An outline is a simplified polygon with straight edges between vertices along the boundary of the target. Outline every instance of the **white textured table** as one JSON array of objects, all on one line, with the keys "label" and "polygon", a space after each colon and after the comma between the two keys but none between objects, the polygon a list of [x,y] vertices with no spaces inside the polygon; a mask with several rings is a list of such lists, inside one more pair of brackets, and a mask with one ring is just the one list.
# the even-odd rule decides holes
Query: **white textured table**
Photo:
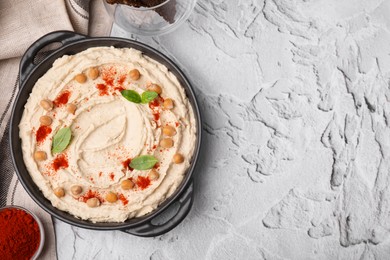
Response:
[{"label": "white textured table", "polygon": [[[194,12],[186,23],[175,32],[161,37],[139,39],[173,58],[193,82],[203,113],[204,145],[198,169],[195,175],[195,202],[189,215],[177,228],[162,236],[154,238],[139,238],[120,232],[98,232],[76,228],[56,221],[58,259],[239,259],[390,259],[390,12],[390,0],[361,1],[357,0],[270,0],[224,1],[199,0]],[[130,37],[115,27],[112,35]]]}]

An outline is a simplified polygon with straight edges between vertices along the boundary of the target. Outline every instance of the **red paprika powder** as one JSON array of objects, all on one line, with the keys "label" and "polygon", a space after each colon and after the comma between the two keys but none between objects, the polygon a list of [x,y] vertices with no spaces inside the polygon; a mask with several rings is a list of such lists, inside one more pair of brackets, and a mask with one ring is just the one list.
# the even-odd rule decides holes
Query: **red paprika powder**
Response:
[{"label": "red paprika powder", "polygon": [[43,126],[40,126],[36,133],[36,139],[37,143],[42,143],[46,138],[52,131],[51,127],[50,126],[46,126],[42,125]]},{"label": "red paprika powder", "polygon": [[31,259],[39,247],[41,237],[40,236],[40,230],[37,222],[32,216],[23,210],[15,208],[6,209],[0,210],[0,253],[1,259],[7,260],[10,259]]},{"label": "red paprika powder", "polygon": [[151,183],[150,179],[148,177],[138,176],[137,181],[137,186],[142,190],[146,189]]}]

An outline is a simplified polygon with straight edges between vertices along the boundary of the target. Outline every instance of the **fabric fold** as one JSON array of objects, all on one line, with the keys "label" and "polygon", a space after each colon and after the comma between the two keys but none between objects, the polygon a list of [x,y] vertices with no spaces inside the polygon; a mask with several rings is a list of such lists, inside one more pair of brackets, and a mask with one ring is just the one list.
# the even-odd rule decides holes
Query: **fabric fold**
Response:
[{"label": "fabric fold", "polygon": [[56,259],[56,252],[55,233],[51,216],[42,209],[31,199],[18,180],[12,164],[9,139],[9,121],[13,104],[19,88],[18,75],[20,58],[29,46],[40,37],[50,32],[58,30],[69,30],[94,36],[109,35],[112,21],[108,18],[101,0],[90,1],[86,0],[38,0],[34,1],[16,0],[1,0],[0,5],[0,22],[1,26],[0,35],[0,79],[1,83],[0,108],[0,208],[9,205],[18,205],[26,208],[38,215],[44,225],[46,235],[44,250],[41,255],[40,259]]}]

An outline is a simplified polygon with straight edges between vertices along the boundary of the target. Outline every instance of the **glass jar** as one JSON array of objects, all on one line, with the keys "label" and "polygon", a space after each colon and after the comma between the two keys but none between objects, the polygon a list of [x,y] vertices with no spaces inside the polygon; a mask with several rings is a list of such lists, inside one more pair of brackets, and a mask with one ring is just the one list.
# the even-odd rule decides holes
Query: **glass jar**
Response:
[{"label": "glass jar", "polygon": [[136,7],[123,4],[109,4],[104,0],[103,1],[107,11],[111,16],[116,24],[127,32],[139,35],[148,36],[156,36],[171,32],[180,26],[190,15],[196,3],[196,0],[167,0],[162,3],[152,7]]}]

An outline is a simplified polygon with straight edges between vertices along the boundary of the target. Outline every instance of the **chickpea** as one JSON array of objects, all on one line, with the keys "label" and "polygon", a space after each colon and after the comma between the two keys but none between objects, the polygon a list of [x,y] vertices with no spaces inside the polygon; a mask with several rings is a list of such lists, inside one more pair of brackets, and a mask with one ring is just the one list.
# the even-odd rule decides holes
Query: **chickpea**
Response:
[{"label": "chickpea", "polygon": [[147,89],[150,91],[153,91],[157,93],[157,94],[161,94],[162,93],[162,89],[159,85],[155,84],[150,85]]},{"label": "chickpea", "polygon": [[65,191],[62,187],[58,187],[54,189],[54,194],[59,198],[64,197],[65,195]]},{"label": "chickpea", "polygon": [[130,78],[133,80],[138,80],[140,77],[140,73],[138,69],[134,69],[130,71],[129,74]]},{"label": "chickpea", "polygon": [[47,155],[46,152],[42,151],[37,151],[34,153],[34,157],[36,161],[42,161],[47,159]]},{"label": "chickpea", "polygon": [[76,75],[74,79],[79,83],[81,83],[81,84],[86,82],[87,78],[85,74],[81,73],[77,75]]},{"label": "chickpea", "polygon": [[169,148],[173,147],[174,143],[172,139],[170,138],[165,138],[160,141],[160,146],[164,148]]},{"label": "chickpea", "polygon": [[176,135],[177,132],[175,128],[171,126],[164,126],[162,130],[164,135],[168,136],[172,136]]},{"label": "chickpea", "polygon": [[73,195],[77,195],[81,194],[82,190],[82,187],[78,185],[73,185],[71,188],[71,192]]},{"label": "chickpea", "polygon": [[160,175],[159,174],[156,170],[152,169],[148,174],[148,178],[151,180],[156,180],[158,179]]},{"label": "chickpea", "polygon": [[163,105],[163,106],[165,110],[169,110],[173,108],[174,106],[173,100],[169,98],[168,98],[164,100]]},{"label": "chickpea", "polygon": [[91,198],[86,201],[86,202],[88,206],[92,208],[97,207],[100,205],[100,201],[96,198]]},{"label": "chickpea", "polygon": [[70,103],[66,105],[66,108],[69,113],[74,114],[75,114],[75,109],[76,111],[77,107],[75,104],[71,103]]},{"label": "chickpea", "polygon": [[107,201],[111,203],[113,203],[117,201],[118,199],[117,194],[113,193],[114,192],[109,192],[108,194],[107,192],[106,199]]},{"label": "chickpea", "polygon": [[124,179],[121,183],[121,188],[124,190],[129,190],[133,188],[134,187],[134,183],[131,180],[127,179],[125,181]]},{"label": "chickpea", "polygon": [[40,119],[40,123],[45,126],[48,126],[52,124],[52,119],[48,116],[41,116]]},{"label": "chickpea", "polygon": [[51,111],[53,109],[53,105],[52,101],[45,99],[46,100],[41,100],[40,102],[40,106],[47,111]]},{"label": "chickpea", "polygon": [[178,153],[176,153],[173,157],[173,161],[175,164],[179,164],[184,162],[184,158],[182,154]]},{"label": "chickpea", "polygon": [[95,67],[91,67],[90,69],[89,67],[88,74],[89,78],[93,80],[97,78],[99,75],[99,70]]}]

